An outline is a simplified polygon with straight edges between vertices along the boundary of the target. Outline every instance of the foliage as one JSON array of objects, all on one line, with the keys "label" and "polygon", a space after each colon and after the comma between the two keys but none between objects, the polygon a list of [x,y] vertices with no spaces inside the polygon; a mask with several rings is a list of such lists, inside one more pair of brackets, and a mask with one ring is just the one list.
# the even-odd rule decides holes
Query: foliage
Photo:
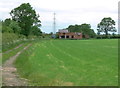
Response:
[{"label": "foliage", "polygon": [[[33,9],[29,3],[25,3],[16,8],[11,11],[10,13],[12,17],[12,19],[8,18],[3,21],[0,21],[1,25],[0,25],[2,33],[2,50],[5,51],[12,47],[13,46],[14,46],[23,41],[26,40],[26,35],[27,37],[30,36],[40,36],[42,32],[41,31],[39,28],[41,26],[40,21],[41,20],[38,20],[39,15],[36,15],[35,9],[34,11]],[[32,38],[34,37],[29,37]]]},{"label": "foliage", "polygon": [[99,34],[101,33],[99,32],[104,32],[106,35],[107,37],[109,31],[110,32],[116,32],[116,30],[114,26],[115,26],[115,21],[110,17],[106,17],[108,18],[103,18],[100,23],[99,23],[97,27],[99,28],[97,29]]},{"label": "foliage", "polygon": [[39,17],[39,15],[37,15],[35,10],[33,9],[29,3],[24,3],[22,4],[18,7],[13,9],[10,13],[10,15],[11,15],[13,20],[19,23],[19,25],[21,28],[21,34],[26,35],[24,36],[28,36],[30,34],[30,30],[31,30],[33,26],[39,27],[42,25],[40,23],[42,22],[38,19]]},{"label": "foliage", "polygon": [[53,40],[38,42],[34,43],[30,48],[22,53],[18,58],[15,64],[18,70],[17,70],[21,76],[28,79],[31,84],[31,85],[36,86],[71,86],[117,86],[118,84],[118,43],[117,39],[110,39],[112,40],[106,39],[107,40],[102,39],[104,40],[77,40],[79,41],[73,40]]},{"label": "foliage", "polygon": [[2,21],[0,19],[0,32],[2,32]]},{"label": "foliage", "polygon": [[92,30],[90,24],[82,24],[80,25],[70,25],[67,29],[71,32],[82,32],[84,36],[85,35],[89,35],[91,37],[95,37],[96,34],[95,33],[93,29]]},{"label": "foliage", "polygon": [[18,43],[21,42],[21,38],[19,38],[19,36],[17,34],[13,33],[2,33],[2,50],[5,51],[12,46],[13,46]]},{"label": "foliage", "polygon": [[13,31],[13,33],[17,33],[20,34],[21,29],[18,24],[17,22],[13,21],[12,20],[9,26],[10,26],[10,27]]},{"label": "foliage", "polygon": [[20,34],[21,29],[18,24],[18,23],[10,19],[4,19],[6,20],[2,22],[2,33],[6,32],[9,33],[15,33]]},{"label": "foliage", "polygon": [[4,33],[2,34],[2,38],[3,42],[2,40],[3,45],[8,43],[8,44],[13,42],[19,38],[18,35],[17,35],[13,33]]},{"label": "foliage", "polygon": [[42,35],[42,31],[40,30],[41,29],[36,26],[33,26],[31,29],[31,34],[38,36],[41,36]]},{"label": "foliage", "polygon": [[2,33],[0,31],[0,54],[2,51]]},{"label": "foliage", "polygon": [[[109,35],[111,34],[107,35],[107,38],[112,39],[119,39],[120,37],[120,35],[119,34]],[[97,35],[96,38],[99,39],[106,39],[106,35],[104,34],[102,35]]]}]

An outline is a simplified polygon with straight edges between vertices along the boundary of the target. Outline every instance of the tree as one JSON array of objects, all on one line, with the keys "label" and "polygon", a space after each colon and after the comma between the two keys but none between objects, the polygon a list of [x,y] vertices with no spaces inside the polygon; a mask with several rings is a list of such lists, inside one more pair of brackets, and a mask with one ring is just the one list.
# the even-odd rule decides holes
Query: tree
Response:
[{"label": "tree", "polygon": [[0,19],[0,34],[2,31],[2,21]]},{"label": "tree", "polygon": [[76,25],[71,25],[67,28],[69,31],[70,32],[81,32],[81,28],[80,30],[81,26],[80,28],[81,25],[80,25],[74,24]]},{"label": "tree", "polygon": [[82,24],[81,23],[80,28],[82,32],[82,33],[86,34],[90,34],[89,33],[91,29],[91,28],[90,24],[88,24],[84,23],[86,24]]},{"label": "tree", "polygon": [[2,22],[2,27],[3,25],[2,30],[3,34],[4,32],[13,33],[18,33],[19,34],[21,30],[21,29],[18,24],[18,23],[14,21],[9,18],[10,19],[4,19],[6,20]]},{"label": "tree", "polygon": [[31,30],[31,33],[32,35],[41,36],[42,34],[41,30],[36,26],[33,26]]},{"label": "tree", "polygon": [[11,19],[9,18],[4,20],[4,24],[7,26],[9,26],[11,22]]},{"label": "tree", "polygon": [[9,26],[13,31],[13,33],[16,33],[20,34],[21,29],[17,22],[16,22],[12,20]]},{"label": "tree", "polygon": [[26,35],[24,36],[28,36],[30,33],[30,31],[34,25],[35,26],[39,27],[42,25],[40,23],[42,22],[38,19],[39,17],[39,15],[37,15],[35,10],[33,9],[29,3],[24,3],[22,4],[18,7],[14,9],[10,12],[10,16],[11,15],[13,20],[19,23],[19,25],[21,28],[21,34]]},{"label": "tree", "polygon": [[2,33],[6,32],[9,33],[13,33],[13,30],[9,27],[11,19],[5,19],[5,21],[2,21]]},{"label": "tree", "polygon": [[114,26],[115,26],[115,21],[111,19],[113,18],[109,17],[107,18],[103,18],[99,24],[97,25],[98,29],[97,29],[99,33],[102,32],[104,32],[106,34],[106,38],[108,36],[108,32],[116,32],[116,30]]},{"label": "tree", "polygon": [[95,37],[96,34],[95,33],[93,29],[91,29],[91,25],[89,24],[83,23],[85,24],[77,25],[70,25],[67,29],[71,32],[82,32],[83,35],[89,35],[91,37]]}]

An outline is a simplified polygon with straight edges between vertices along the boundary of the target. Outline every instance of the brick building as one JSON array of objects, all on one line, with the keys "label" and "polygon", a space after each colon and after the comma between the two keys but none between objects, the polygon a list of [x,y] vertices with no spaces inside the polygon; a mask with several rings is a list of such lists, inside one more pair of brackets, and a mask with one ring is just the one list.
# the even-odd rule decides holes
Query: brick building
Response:
[{"label": "brick building", "polygon": [[59,39],[82,39],[83,37],[82,33],[76,32],[70,32],[66,29],[62,29],[61,31],[60,29],[58,33]]}]

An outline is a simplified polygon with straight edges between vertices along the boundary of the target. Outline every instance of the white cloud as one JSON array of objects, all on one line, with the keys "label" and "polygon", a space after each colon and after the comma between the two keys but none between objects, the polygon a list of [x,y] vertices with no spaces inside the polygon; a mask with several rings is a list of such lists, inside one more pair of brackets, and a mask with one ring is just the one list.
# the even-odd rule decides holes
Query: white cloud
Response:
[{"label": "white cloud", "polygon": [[[107,17],[112,17],[117,23],[118,15],[117,17],[118,11],[118,0],[1,0],[0,5],[0,19],[4,19],[8,17],[10,17],[9,14],[10,11],[14,8],[18,6],[22,3],[27,3],[29,2],[32,6],[40,15],[40,20],[42,21],[42,25],[41,29],[45,30],[45,32],[49,32],[52,31],[53,17],[53,12],[56,12],[56,15],[57,29],[64,27],[63,28],[70,24],[75,24],[90,23],[94,29],[96,29],[96,25],[100,22],[102,18]],[[117,25],[116,26],[117,28]]]}]

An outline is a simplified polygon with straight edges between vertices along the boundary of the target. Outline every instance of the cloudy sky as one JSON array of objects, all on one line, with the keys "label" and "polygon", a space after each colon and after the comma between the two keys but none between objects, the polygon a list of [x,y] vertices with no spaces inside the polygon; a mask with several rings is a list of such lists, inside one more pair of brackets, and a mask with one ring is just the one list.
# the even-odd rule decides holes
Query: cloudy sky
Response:
[{"label": "cloudy sky", "polygon": [[14,8],[19,6],[20,4],[25,3],[30,3],[31,5],[36,11],[40,16],[41,23],[42,25],[41,30],[46,33],[53,32],[53,14],[55,11],[56,15],[56,32],[59,29],[67,28],[69,25],[73,25],[77,24],[79,25],[83,23],[91,24],[91,26],[95,31],[96,33],[97,25],[101,20],[102,18],[107,17],[111,17],[114,21],[115,19],[116,25],[117,30],[118,28],[118,1],[120,0],[0,0],[0,19],[3,20],[9,17],[10,17],[9,12]]}]

